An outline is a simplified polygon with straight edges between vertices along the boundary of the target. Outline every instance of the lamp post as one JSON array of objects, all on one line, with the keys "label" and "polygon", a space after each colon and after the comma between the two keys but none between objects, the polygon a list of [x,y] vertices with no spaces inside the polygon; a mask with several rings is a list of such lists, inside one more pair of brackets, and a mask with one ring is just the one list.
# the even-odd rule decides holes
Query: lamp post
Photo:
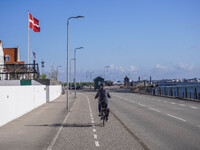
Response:
[{"label": "lamp post", "polygon": [[57,81],[58,79],[58,68],[63,66],[57,66],[56,79]]},{"label": "lamp post", "polygon": [[104,82],[105,80],[105,76],[106,78],[105,73],[105,69],[109,67],[110,66],[105,66],[104,69]]},{"label": "lamp post", "polygon": [[79,48],[75,48],[74,51],[74,76],[75,80],[74,78],[75,86],[75,99],[76,97],[76,50],[85,48],[83,47],[77,47]]},{"label": "lamp post", "polygon": [[69,29],[69,20],[75,18],[73,19],[84,18],[84,16],[75,16],[77,17],[72,17],[68,18],[67,23],[67,97],[66,108],[68,111],[69,107],[69,69],[68,71],[69,65],[69,49],[68,51],[69,45],[69,35],[68,37]]},{"label": "lamp post", "polygon": [[71,76],[71,61],[76,59],[73,58],[71,59],[70,60],[70,83],[72,83]]},{"label": "lamp post", "polygon": [[[91,70],[87,70],[86,73],[86,81],[87,83],[88,74],[90,71]],[[89,81],[88,80],[88,82],[89,82]]]},{"label": "lamp post", "polygon": [[[95,71],[91,72],[90,73],[90,80],[92,79],[92,75],[94,72]],[[91,90],[91,88],[92,84],[91,86],[92,82],[93,81],[91,81],[90,88]]]}]

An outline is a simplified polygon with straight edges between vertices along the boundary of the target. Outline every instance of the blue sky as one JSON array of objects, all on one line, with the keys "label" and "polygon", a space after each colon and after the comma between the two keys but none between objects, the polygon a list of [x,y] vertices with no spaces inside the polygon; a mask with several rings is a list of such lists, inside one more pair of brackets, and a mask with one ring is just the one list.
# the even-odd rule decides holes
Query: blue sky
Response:
[{"label": "blue sky", "polygon": [[30,51],[33,50],[37,55],[37,60],[40,64],[42,58],[45,62],[45,72],[49,72],[53,65],[55,70],[57,66],[62,66],[59,70],[59,79],[66,82],[66,63],[67,19],[72,16],[83,15],[85,19],[74,19],[70,20],[69,33],[69,52],[70,58],[73,58],[73,54],[75,48],[82,46],[86,48],[77,51],[77,77],[78,81],[86,81],[86,70],[94,71],[93,77],[99,75],[104,76],[104,66],[110,66],[106,71],[106,78],[114,80],[122,80],[124,75],[128,75],[132,80],[137,80],[138,76],[145,79],[152,75],[152,79],[175,78],[189,78],[200,77],[200,6],[200,0],[116,0],[49,0],[0,0],[1,4],[0,15],[0,39],[3,43],[3,48],[20,46],[20,61],[27,61],[27,46],[28,24],[28,10],[36,18],[40,21],[41,32],[37,33],[30,30]]}]

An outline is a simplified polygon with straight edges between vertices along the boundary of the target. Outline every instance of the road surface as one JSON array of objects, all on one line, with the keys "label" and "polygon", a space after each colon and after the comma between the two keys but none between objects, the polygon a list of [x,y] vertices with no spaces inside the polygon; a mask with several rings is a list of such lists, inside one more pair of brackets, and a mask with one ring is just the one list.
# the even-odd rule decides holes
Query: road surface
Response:
[{"label": "road surface", "polygon": [[144,95],[129,93],[125,90],[117,90],[114,92],[110,92],[112,97],[109,102],[109,106],[111,110],[108,122],[106,122],[105,127],[102,127],[102,122],[98,115],[97,102],[94,98],[96,92],[90,91],[79,91],[77,94],[77,98],[75,100],[73,93],[70,93],[70,111],[66,111],[66,95],[62,95],[54,101],[46,104],[23,116],[1,127],[0,128],[0,150],[10,149],[29,150],[37,149],[40,150],[63,150],[68,149],[72,150],[83,149],[91,150],[95,149],[120,150],[148,150],[150,149],[155,150],[200,149],[200,104],[196,102],[181,101],[174,99]]}]

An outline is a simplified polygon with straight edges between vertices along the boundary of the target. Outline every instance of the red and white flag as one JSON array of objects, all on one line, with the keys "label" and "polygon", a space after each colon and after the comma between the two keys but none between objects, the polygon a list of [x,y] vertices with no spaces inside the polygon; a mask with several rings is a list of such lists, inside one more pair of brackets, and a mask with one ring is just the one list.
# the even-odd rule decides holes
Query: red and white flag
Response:
[{"label": "red and white flag", "polygon": [[29,13],[29,28],[33,29],[34,32],[40,32],[39,20],[38,20],[35,18]]}]

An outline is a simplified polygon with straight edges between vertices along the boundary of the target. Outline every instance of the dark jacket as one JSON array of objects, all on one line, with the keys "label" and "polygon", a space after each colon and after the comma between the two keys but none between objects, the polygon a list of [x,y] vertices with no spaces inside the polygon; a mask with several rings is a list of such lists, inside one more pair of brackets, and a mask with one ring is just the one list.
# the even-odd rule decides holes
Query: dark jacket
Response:
[{"label": "dark jacket", "polygon": [[95,99],[99,97],[99,103],[104,102],[107,104],[108,104],[108,98],[112,98],[111,97],[108,91],[102,88],[98,90],[96,95],[95,98]]}]

